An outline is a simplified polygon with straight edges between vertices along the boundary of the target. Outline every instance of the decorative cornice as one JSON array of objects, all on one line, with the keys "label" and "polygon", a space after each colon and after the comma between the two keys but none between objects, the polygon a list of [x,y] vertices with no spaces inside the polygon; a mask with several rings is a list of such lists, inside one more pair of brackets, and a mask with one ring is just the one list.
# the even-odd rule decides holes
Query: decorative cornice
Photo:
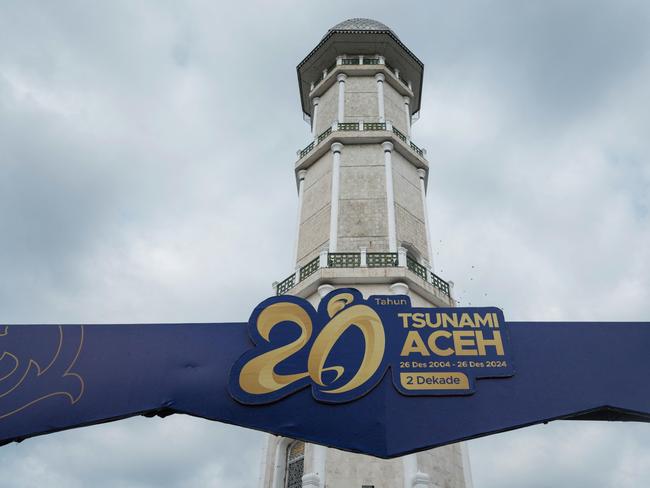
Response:
[{"label": "decorative cornice", "polygon": [[383,34],[387,35],[399,45],[412,59],[414,61],[423,69],[424,65],[399,39],[391,30],[330,30],[310,53],[301,61],[297,67],[298,70],[316,53],[321,46],[335,34],[362,34],[366,35],[371,34]]}]

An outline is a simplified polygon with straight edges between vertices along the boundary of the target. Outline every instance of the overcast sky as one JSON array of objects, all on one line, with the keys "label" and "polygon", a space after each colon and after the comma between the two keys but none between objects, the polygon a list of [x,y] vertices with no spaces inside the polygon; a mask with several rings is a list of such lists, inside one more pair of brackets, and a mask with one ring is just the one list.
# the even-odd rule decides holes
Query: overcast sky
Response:
[{"label": "overcast sky", "polygon": [[[271,283],[290,274],[297,200],[292,170],[296,150],[309,143],[309,130],[301,115],[295,67],[331,26],[349,17],[369,17],[388,24],[425,65],[421,118],[412,131],[415,143],[427,149],[431,168],[428,198],[436,271],[456,283],[456,295],[464,305],[499,305],[509,320],[650,320],[650,3],[643,1],[342,1],[178,2],[114,1],[108,2],[4,0],[0,7],[0,319],[4,323],[54,323],[244,321],[257,303],[271,294]],[[178,415],[165,419],[135,419],[51,435],[0,448],[2,487],[253,487],[257,481],[263,434]],[[650,425],[561,422],[469,442],[475,488],[564,487],[641,487],[650,485]]]}]

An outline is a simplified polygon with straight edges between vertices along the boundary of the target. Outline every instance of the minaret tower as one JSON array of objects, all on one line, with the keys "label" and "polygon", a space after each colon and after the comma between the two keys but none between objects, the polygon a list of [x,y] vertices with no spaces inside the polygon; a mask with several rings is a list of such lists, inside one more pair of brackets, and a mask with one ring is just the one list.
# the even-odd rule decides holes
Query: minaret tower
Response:
[{"label": "minaret tower", "polygon": [[[387,25],[368,19],[349,19],[333,27],[297,67],[302,109],[311,129],[312,141],[298,152],[295,167],[298,195],[297,235],[294,250],[295,272],[274,286],[276,293],[303,296],[315,306],[332,288],[356,287],[366,296],[377,294],[408,294],[414,306],[437,307],[454,307],[450,284],[434,274],[425,198],[429,168],[426,153],[411,140],[411,126],[419,114],[424,66]],[[472,486],[467,456],[463,445],[458,444],[390,460],[384,460],[272,436],[268,440],[262,466],[261,488],[459,488]]]}]

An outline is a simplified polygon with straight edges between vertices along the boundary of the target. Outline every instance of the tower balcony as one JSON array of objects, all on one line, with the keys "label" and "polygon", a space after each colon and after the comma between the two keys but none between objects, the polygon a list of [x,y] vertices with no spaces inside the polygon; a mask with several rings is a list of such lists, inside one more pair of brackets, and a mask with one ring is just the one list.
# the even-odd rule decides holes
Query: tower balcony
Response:
[{"label": "tower balcony", "polygon": [[336,62],[323,71],[317,79],[313,80],[310,84],[309,99],[322,96],[332,85],[336,83],[337,77],[340,73],[350,76],[364,76],[371,77],[378,73],[383,73],[387,82],[401,95],[411,98],[415,96],[411,81],[404,79],[398,70],[386,62],[383,56],[372,57],[360,55],[358,56],[339,56]]},{"label": "tower balcony", "polygon": [[301,267],[281,282],[272,284],[277,295],[289,294],[305,296],[316,292],[319,285],[325,283],[350,285],[395,282],[404,282],[415,291],[432,298],[433,303],[440,307],[454,307],[451,291],[453,284],[444,280],[408,255],[405,248],[400,248],[397,253],[385,252],[343,252],[331,253],[323,250],[319,256]]},{"label": "tower balcony", "polygon": [[426,158],[426,150],[419,147],[389,121],[383,122],[372,122],[360,121],[343,123],[337,122],[317,136],[313,141],[304,148],[296,152],[298,159],[295,164],[295,172],[307,168],[322,156],[329,151],[332,143],[337,142],[344,144],[362,144],[381,143],[387,141],[392,142],[396,150],[416,167],[428,170],[428,162]]}]

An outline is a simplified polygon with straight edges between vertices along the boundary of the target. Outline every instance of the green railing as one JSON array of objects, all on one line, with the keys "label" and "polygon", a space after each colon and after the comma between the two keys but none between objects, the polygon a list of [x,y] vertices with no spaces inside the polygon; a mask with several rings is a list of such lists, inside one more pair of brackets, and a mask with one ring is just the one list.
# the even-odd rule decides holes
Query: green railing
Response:
[{"label": "green railing", "polygon": [[418,155],[423,156],[423,150],[416,145],[412,142],[410,142],[410,146],[412,150],[416,152]]},{"label": "green railing", "polygon": [[[425,267],[414,259],[407,255],[406,268],[428,283],[440,290],[445,295],[450,297],[450,286],[447,282],[432,272],[428,271]],[[334,268],[357,268],[361,267],[361,253],[327,253],[327,267]],[[366,254],[366,266],[369,268],[378,268],[399,267],[398,253],[382,252],[371,252]],[[320,268],[320,257],[317,257],[301,267],[298,273],[298,282],[301,282],[318,271]],[[297,284],[296,279],[296,272],[288,277],[276,286],[276,294],[281,295],[285,294]]]},{"label": "green railing", "polygon": [[378,253],[370,252],[372,253],[367,253],[366,257],[367,267],[396,267],[398,264],[398,253]]},{"label": "green railing", "polygon": [[295,273],[294,273],[278,284],[276,290],[276,294],[278,295],[282,295],[286,294],[286,292],[295,286]]},{"label": "green railing", "polygon": [[[358,57],[341,59],[341,65],[345,66],[360,65],[381,65],[379,58],[370,58],[363,57],[362,61]],[[326,68],[325,73],[320,75],[313,83],[314,87],[315,87],[337,68],[337,63],[335,62]],[[401,78],[395,68],[386,62],[382,63],[395,77],[401,84],[410,89],[412,89],[405,80]]]},{"label": "green railing", "polygon": [[347,268],[360,267],[361,265],[360,253],[328,253],[328,267],[337,268]]},{"label": "green railing", "polygon": [[315,144],[315,143],[313,140],[310,144],[300,151],[299,156],[301,158],[305,156],[307,154],[314,148]]},{"label": "green railing", "polygon": [[319,143],[332,133],[332,129],[330,126],[329,128],[320,134],[317,139],[317,143]]},{"label": "green railing", "polygon": [[370,123],[364,122],[364,130],[373,131],[382,130],[386,130],[386,125],[384,122],[376,123]]},{"label": "green railing", "polygon": [[414,273],[419,276],[424,280],[427,281],[427,270],[425,267],[409,256],[407,256],[407,268]]},{"label": "green railing", "polygon": [[343,123],[339,122],[337,125],[337,129],[343,131],[358,131],[359,129],[359,123],[357,122],[353,122]]},{"label": "green railing", "polygon": [[445,295],[450,296],[450,288],[448,282],[447,282],[435,274],[436,273],[431,272],[431,283],[436,287],[442,291]]},{"label": "green railing", "polygon": [[395,127],[393,126],[392,130],[395,135],[404,142],[408,141],[407,140],[407,137],[400,131]]},{"label": "green railing", "polygon": [[317,257],[308,263],[300,269],[300,281],[302,281],[314,273],[319,269],[319,258]]},{"label": "green railing", "polygon": [[[343,131],[383,131],[388,129],[386,122],[364,122],[363,126],[358,122],[346,122],[342,123],[338,122],[334,130]],[[313,141],[303,149],[299,151],[299,158],[302,158],[313,150],[316,144],[320,144],[324,140],[333,132],[333,128],[330,127],[324,131]],[[420,148],[412,142],[408,141],[407,136],[394,126],[392,126],[392,131],[400,140],[409,145],[410,149],[420,156],[424,158],[424,150]]]}]

